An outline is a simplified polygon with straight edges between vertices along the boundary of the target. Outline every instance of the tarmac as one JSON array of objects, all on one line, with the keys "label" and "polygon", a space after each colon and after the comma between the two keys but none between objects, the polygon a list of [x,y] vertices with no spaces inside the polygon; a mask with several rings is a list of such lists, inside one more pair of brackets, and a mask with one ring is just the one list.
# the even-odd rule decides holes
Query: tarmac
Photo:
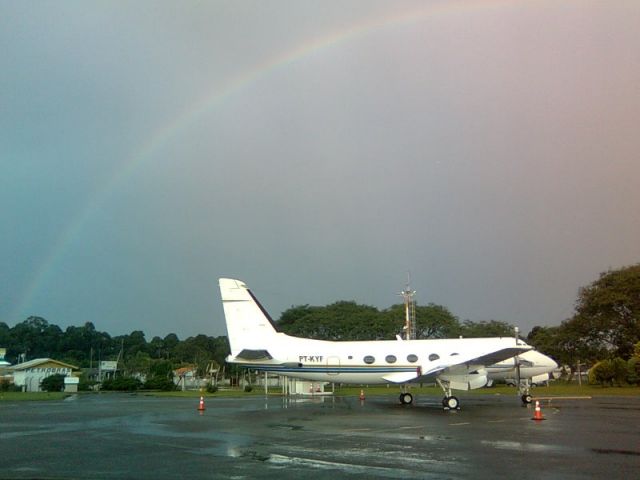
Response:
[{"label": "tarmac", "polygon": [[175,479],[294,479],[392,478],[447,479],[490,479],[500,478],[537,479],[636,478],[640,469],[640,397],[603,397],[541,402],[544,421],[533,421],[534,408],[521,406],[516,396],[463,396],[460,411],[443,411],[440,397],[417,397],[411,406],[401,406],[395,396],[368,397],[362,402],[356,397],[319,397],[296,399],[277,397],[205,397],[205,412],[198,412],[198,399],[121,394],[74,395],[63,401],[31,402],[0,402],[0,479]]}]

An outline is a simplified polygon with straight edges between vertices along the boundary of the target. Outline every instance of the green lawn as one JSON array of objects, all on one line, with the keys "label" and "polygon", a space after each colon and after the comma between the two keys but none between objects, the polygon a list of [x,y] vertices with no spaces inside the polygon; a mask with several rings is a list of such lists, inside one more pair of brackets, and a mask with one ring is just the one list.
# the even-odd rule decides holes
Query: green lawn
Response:
[{"label": "green lawn", "polygon": [[[532,388],[532,396],[640,396],[640,387],[610,387],[570,384],[555,382],[548,387],[542,386]],[[173,397],[198,397],[202,394],[205,398],[212,397],[243,396],[264,395],[264,388],[256,385],[250,393],[238,388],[220,390],[214,393],[201,393],[197,391],[175,392],[140,392],[139,395],[147,395]],[[398,395],[400,391],[398,386],[378,386],[350,386],[336,387],[336,395],[351,396],[359,396],[360,390],[364,390],[365,395]],[[516,388],[502,385],[465,392],[454,391],[457,396],[472,395],[516,395]],[[416,385],[410,387],[410,392],[417,395],[442,396],[442,391],[439,387],[433,386],[420,387]],[[281,388],[269,388],[269,394],[275,396],[283,394]],[[330,392],[332,387],[328,386],[326,390]]]},{"label": "green lawn", "polygon": [[59,400],[64,398],[70,395],[69,393],[59,392],[0,392],[0,401],[31,401],[38,400],[36,401],[51,400]]},{"label": "green lawn", "polygon": [[[532,387],[531,392],[534,397],[551,396],[640,396],[640,387],[636,386],[632,387],[605,387],[589,385],[566,384],[557,382],[552,384],[548,387],[544,386]],[[361,388],[363,388],[366,395],[398,394],[400,388],[396,387],[376,386],[366,387],[355,387],[351,386],[341,388],[336,390],[336,394],[347,395],[359,395]],[[501,385],[492,387],[477,389],[466,392],[454,391],[456,396],[473,395],[516,395],[517,391],[515,387]],[[410,393],[437,396],[442,396],[442,390],[438,387],[431,386],[427,387],[423,387],[415,386],[410,389]]]},{"label": "green lawn", "polygon": [[[562,396],[640,396],[640,387],[607,387],[587,385],[567,384],[559,382],[555,382],[548,386],[535,387],[531,390],[533,397]],[[225,397],[256,396],[264,395],[264,389],[256,385],[251,392],[245,392],[241,388],[221,389],[214,393],[195,391],[156,392],[152,391],[140,391],[133,394],[144,396],[197,398],[202,395],[206,398]],[[60,392],[0,392],[0,401],[28,401],[61,400],[71,394]],[[344,387],[336,387],[336,395],[349,396],[358,396],[362,389],[367,396],[374,395],[385,395],[396,396],[400,391],[399,386],[346,386]],[[476,395],[516,395],[516,387],[500,386],[495,386],[464,392],[455,391],[455,396]],[[431,386],[426,387],[412,386],[409,391],[415,395],[424,395],[438,397],[444,395],[439,387]],[[269,395],[277,396],[282,394],[281,388],[270,388]],[[79,392],[79,395],[94,395],[96,392]],[[119,394],[116,392],[103,392],[103,394]],[[332,391],[329,386],[326,391]],[[132,393],[122,392],[126,394]]]}]

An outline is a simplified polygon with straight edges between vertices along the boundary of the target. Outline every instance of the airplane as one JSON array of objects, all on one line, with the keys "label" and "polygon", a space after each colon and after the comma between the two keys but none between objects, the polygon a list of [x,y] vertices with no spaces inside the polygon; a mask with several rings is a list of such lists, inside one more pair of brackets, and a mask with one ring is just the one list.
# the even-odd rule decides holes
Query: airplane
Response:
[{"label": "airplane", "polygon": [[486,368],[487,369],[489,384],[496,380],[503,380],[507,381],[514,380],[515,384],[518,388],[521,399],[524,404],[529,404],[533,401],[530,392],[530,388],[532,384],[549,380],[551,372],[558,368],[557,363],[549,357],[535,350],[531,350],[524,353],[497,363]]},{"label": "airplane", "polygon": [[487,367],[529,351],[533,348],[521,341],[510,337],[450,339],[403,340],[399,337],[394,340],[360,341],[331,341],[294,337],[277,331],[275,323],[244,282],[235,279],[220,278],[219,283],[231,352],[226,361],[254,370],[313,381],[349,384],[396,384],[401,386],[400,404],[412,404],[413,396],[405,390],[408,383],[437,383],[445,393],[442,402],[444,410],[459,409],[460,401],[452,394],[452,390],[464,391],[484,387],[488,380]]}]

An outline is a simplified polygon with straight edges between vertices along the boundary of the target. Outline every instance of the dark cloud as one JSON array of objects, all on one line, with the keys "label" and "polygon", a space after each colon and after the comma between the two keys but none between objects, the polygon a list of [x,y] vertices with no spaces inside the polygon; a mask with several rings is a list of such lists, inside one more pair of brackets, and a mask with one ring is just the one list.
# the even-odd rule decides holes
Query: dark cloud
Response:
[{"label": "dark cloud", "polygon": [[418,301],[444,304],[461,318],[506,320],[526,331],[538,324],[556,324],[570,315],[577,290],[605,270],[639,261],[640,221],[636,127],[640,122],[638,6],[634,2],[562,4],[555,2],[492,2],[484,7],[476,2],[345,2],[283,2],[268,5],[251,2],[195,2],[178,8],[171,2],[137,2],[132,5],[58,3],[33,9],[21,2],[3,6],[0,59],[0,114],[2,251],[0,320],[13,324],[35,314],[63,326],[89,321],[114,334],[140,329],[151,335],[224,334],[216,278],[228,275],[246,280],[275,316],[293,304],[323,304],[344,298],[385,308],[395,302],[410,269]]}]

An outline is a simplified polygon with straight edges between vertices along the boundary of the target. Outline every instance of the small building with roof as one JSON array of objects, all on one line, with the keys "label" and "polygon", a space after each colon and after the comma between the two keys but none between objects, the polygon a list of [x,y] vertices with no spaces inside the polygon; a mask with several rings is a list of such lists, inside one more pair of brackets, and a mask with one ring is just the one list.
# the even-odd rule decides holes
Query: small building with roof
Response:
[{"label": "small building with roof", "polygon": [[67,377],[71,377],[74,370],[78,370],[78,367],[56,360],[49,358],[40,358],[10,366],[7,370],[13,374],[13,383],[17,386],[22,387],[22,391],[33,392],[41,391],[40,385],[43,379],[54,374],[61,374]]},{"label": "small building with roof", "polygon": [[173,371],[173,380],[174,384],[184,391],[187,390],[199,389],[202,385],[202,381],[197,376],[197,365],[188,365],[181,368],[179,368]]}]

